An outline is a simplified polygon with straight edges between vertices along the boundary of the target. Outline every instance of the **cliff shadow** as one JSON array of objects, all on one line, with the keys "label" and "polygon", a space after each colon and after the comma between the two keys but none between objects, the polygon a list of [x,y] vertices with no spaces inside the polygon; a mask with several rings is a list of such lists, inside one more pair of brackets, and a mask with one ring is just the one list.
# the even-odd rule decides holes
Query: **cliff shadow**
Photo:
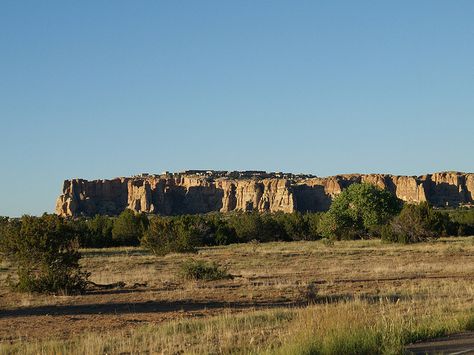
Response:
[{"label": "cliff shadow", "polygon": [[454,184],[450,184],[445,182],[439,183],[430,182],[428,185],[427,198],[428,202],[434,206],[441,207],[456,207],[460,204],[468,201],[467,191],[463,188],[460,192],[458,186]]},{"label": "cliff shadow", "polygon": [[310,185],[298,185],[293,188],[293,194],[295,198],[296,202],[296,210],[300,212],[320,212],[327,211],[330,206],[332,201],[331,196],[326,193],[324,186],[320,185],[308,186]]},{"label": "cliff shadow", "polygon": [[157,208],[157,212],[167,215],[196,214],[214,212],[220,211],[223,205],[224,190],[213,186],[192,186],[188,188],[181,186],[173,186],[170,190],[165,192],[160,196],[154,197],[153,202]]},{"label": "cliff shadow", "polygon": [[224,190],[213,186],[190,186],[184,196],[184,201],[186,212],[192,214],[205,213],[217,211],[220,211],[223,205]]}]

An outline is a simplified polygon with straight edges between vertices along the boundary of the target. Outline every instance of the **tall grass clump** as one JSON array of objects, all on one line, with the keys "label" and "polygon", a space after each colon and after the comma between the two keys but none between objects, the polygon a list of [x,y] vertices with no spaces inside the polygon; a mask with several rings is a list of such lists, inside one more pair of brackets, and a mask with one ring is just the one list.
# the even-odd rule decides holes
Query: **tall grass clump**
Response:
[{"label": "tall grass clump", "polygon": [[295,327],[289,334],[288,339],[277,352],[281,354],[306,354],[310,355],[329,354],[402,354],[405,346],[413,342],[442,336],[453,333],[471,329],[474,322],[474,312],[461,315],[455,315],[436,309],[426,314],[420,314],[406,306],[384,304],[370,305],[361,301],[332,305],[326,305],[321,308],[309,308],[299,313],[294,322]]}]

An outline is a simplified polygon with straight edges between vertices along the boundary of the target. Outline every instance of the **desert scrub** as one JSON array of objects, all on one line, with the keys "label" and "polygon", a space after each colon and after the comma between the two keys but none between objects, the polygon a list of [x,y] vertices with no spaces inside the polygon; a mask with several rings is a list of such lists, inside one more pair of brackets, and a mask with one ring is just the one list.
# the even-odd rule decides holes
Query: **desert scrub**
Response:
[{"label": "desert scrub", "polygon": [[180,267],[179,275],[183,278],[189,280],[203,280],[207,281],[233,278],[227,271],[227,269],[221,266],[215,262],[207,262],[200,260],[189,259],[182,263]]},{"label": "desert scrub", "polygon": [[0,228],[0,255],[10,262],[16,269],[18,282],[9,279],[10,284],[16,291],[27,292],[61,294],[73,294],[85,292],[89,273],[82,271],[79,262],[81,255],[78,250],[78,246],[75,241],[76,237],[74,230],[65,219],[55,215],[44,214],[42,217],[24,216],[19,220],[13,220],[8,223],[3,222]]}]

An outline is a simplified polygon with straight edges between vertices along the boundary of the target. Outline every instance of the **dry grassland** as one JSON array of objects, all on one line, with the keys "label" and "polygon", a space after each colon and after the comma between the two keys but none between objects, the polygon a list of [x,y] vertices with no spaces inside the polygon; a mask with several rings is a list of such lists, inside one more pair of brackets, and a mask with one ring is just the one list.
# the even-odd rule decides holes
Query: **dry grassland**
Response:
[{"label": "dry grassland", "polygon": [[[0,289],[0,353],[75,353],[79,354],[156,352],[173,353],[225,353],[229,352],[334,353],[351,350],[339,347],[343,344],[371,349],[382,344],[386,353],[396,353],[402,344],[412,340],[471,328],[474,299],[474,237],[441,239],[431,243],[412,245],[384,244],[377,240],[325,243],[321,241],[235,245],[202,249],[195,255],[172,255],[156,257],[138,248],[84,249],[83,266],[91,273],[91,280],[97,283],[126,282],[126,287],[104,290],[93,290],[80,296],[43,296],[12,293],[3,283]],[[235,277],[231,280],[206,281],[187,281],[178,276],[179,265],[189,257],[221,263]],[[11,271],[8,265],[1,264],[0,278],[4,280]]]}]

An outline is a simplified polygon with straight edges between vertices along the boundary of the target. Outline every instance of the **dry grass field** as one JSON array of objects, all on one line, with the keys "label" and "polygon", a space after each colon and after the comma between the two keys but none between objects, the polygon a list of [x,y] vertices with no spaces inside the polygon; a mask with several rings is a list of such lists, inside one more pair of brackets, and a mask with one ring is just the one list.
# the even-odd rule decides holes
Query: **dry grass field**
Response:
[{"label": "dry grass field", "polygon": [[[139,248],[83,249],[83,267],[91,273],[91,281],[102,284],[124,281],[126,286],[109,289],[91,289],[86,295],[70,296],[49,296],[18,294],[10,291],[3,282],[12,271],[7,264],[0,265],[0,353],[70,353],[85,354],[108,353],[229,353],[344,353],[350,350],[340,346],[373,349],[381,344],[385,353],[399,353],[402,344],[408,341],[474,328],[474,237],[440,239],[434,242],[411,245],[382,244],[379,240],[327,242],[253,243],[200,249],[195,255],[172,254],[165,257],[156,257]],[[188,281],[179,276],[180,265],[189,258],[218,262],[227,268],[234,278],[214,281]]]}]

